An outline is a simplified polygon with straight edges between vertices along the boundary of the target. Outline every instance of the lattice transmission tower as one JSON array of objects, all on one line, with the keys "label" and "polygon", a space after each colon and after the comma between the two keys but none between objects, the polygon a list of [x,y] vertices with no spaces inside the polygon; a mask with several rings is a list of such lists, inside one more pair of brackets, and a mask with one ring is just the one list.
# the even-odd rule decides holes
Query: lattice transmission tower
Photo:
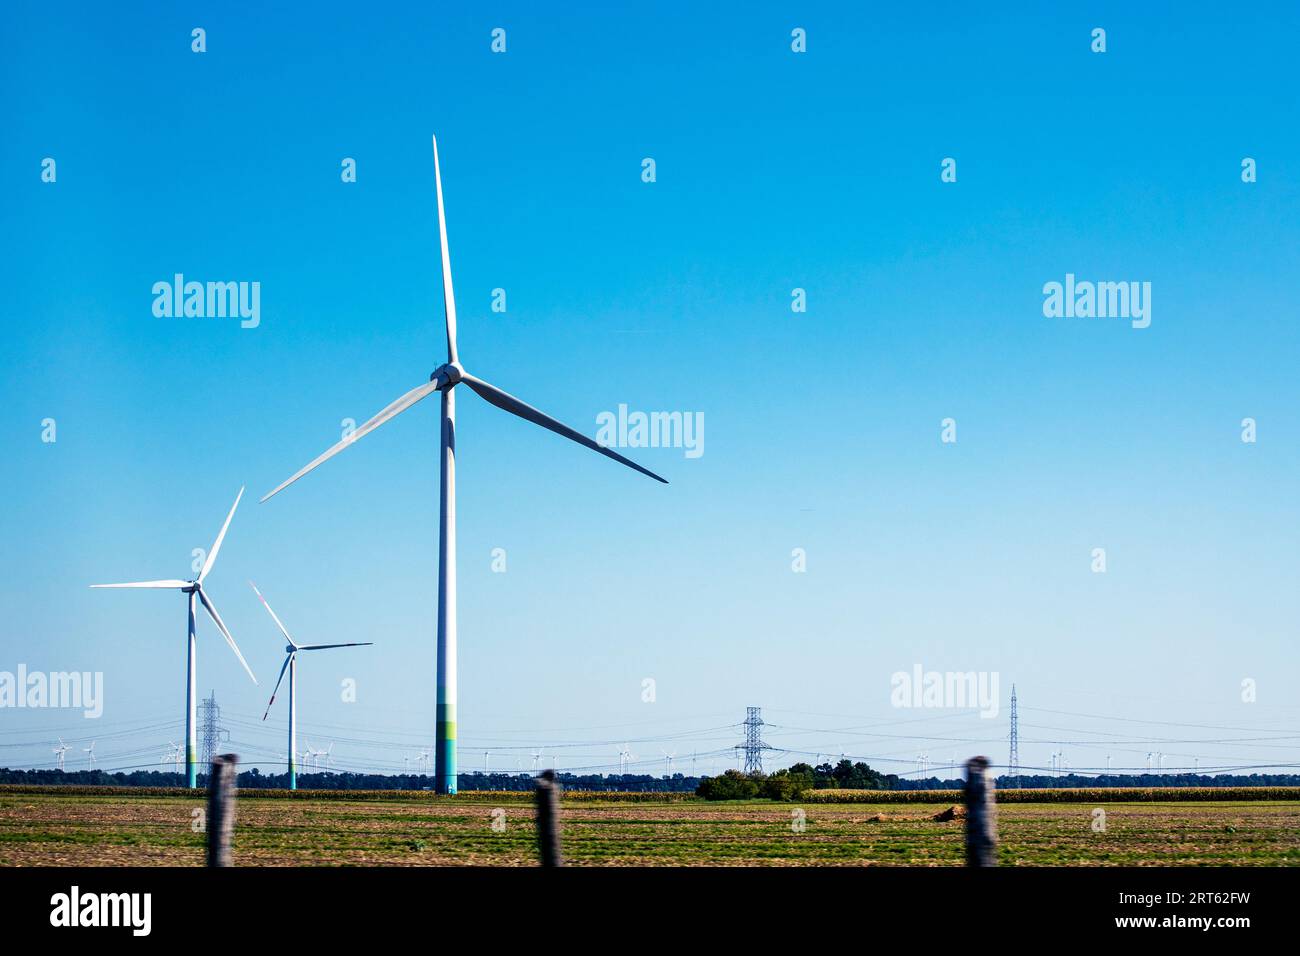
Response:
[{"label": "lattice transmission tower", "polygon": [[761,717],[761,707],[748,707],[746,719],[744,723],[745,731],[745,742],[743,746],[744,756],[744,772],[748,774],[755,773],[759,774],[763,773],[762,760],[762,754],[765,749],[773,749],[761,739],[761,728],[764,723]]},{"label": "lattice transmission tower", "polygon": [[1017,699],[1015,686],[1013,683],[1010,705],[1010,749],[1008,767],[1008,776],[1013,780],[1013,786],[1018,786],[1019,765],[1018,742],[1018,722]]},{"label": "lattice transmission tower", "polygon": [[213,758],[219,751],[221,744],[229,740],[229,732],[221,726],[221,710],[215,699],[215,691],[212,691],[210,697],[201,701],[201,722],[203,729],[203,740],[201,753],[202,761],[199,768],[200,773],[210,772]]}]

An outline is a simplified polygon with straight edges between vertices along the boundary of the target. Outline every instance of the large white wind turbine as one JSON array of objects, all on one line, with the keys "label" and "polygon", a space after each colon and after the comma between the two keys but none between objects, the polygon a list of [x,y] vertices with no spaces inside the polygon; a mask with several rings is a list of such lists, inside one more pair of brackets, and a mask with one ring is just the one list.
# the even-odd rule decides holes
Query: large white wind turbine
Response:
[{"label": "large white wind turbine", "polygon": [[91,588],[127,588],[178,589],[188,595],[188,639],[186,701],[186,734],[185,757],[188,788],[197,787],[196,755],[197,747],[195,710],[196,706],[195,686],[196,670],[196,600],[200,602],[252,680],[256,684],[257,680],[210,599],[203,589],[203,582],[211,570],[244,490],[242,486],[226,519],[196,578],[192,581],[174,580],[163,580],[117,584],[92,585]]},{"label": "large white wind turbine", "polygon": [[438,793],[455,793],[457,788],[456,765],[457,640],[455,538],[455,386],[463,383],[490,404],[569,439],[663,483],[667,480],[466,371],[457,358],[456,315],[436,136],[433,145],[442,270],[448,360],[431,374],[430,381],[410,390],[262,498],[263,502],[381,425],[433,393],[441,391],[440,464],[440,523],[437,641],[437,684],[435,782]]},{"label": "large white wind turbine", "polygon": [[[265,722],[287,669],[289,673],[289,694],[288,767],[289,789],[296,789],[296,656],[298,652],[356,646],[370,646],[374,642],[355,642],[334,644],[300,645],[296,644],[276,614],[251,580],[250,585],[288,643],[285,649],[287,655],[263,718]],[[309,746],[306,757],[315,758],[326,755],[328,751],[313,751]]]}]

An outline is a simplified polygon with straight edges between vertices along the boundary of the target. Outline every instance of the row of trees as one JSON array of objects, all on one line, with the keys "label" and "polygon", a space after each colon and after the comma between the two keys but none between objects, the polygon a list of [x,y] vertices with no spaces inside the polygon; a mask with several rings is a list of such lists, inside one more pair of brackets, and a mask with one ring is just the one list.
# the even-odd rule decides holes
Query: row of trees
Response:
[{"label": "row of trees", "polygon": [[[112,772],[101,770],[23,770],[0,769],[0,784],[165,787],[185,786],[185,774],[151,770]],[[694,792],[700,783],[700,777],[675,774],[670,777],[631,774],[583,775],[560,772],[559,779],[566,789],[588,791],[655,792]],[[417,790],[434,788],[435,777],[424,774],[372,774],[332,772],[311,772],[297,774],[298,789],[363,790]],[[533,788],[534,776],[528,773],[475,773],[458,774],[459,790],[529,791]],[[288,786],[287,773],[265,774],[255,767],[238,774],[237,787],[251,789],[282,789]],[[199,786],[207,786],[206,773],[198,775]]]},{"label": "row of trees", "polygon": [[897,776],[878,773],[865,763],[844,759],[835,764],[826,763],[815,766],[805,763],[799,763],[771,774],[746,774],[736,770],[729,770],[720,776],[703,778],[696,791],[698,795],[711,800],[752,799],[795,800],[806,790],[839,788],[852,789],[888,790],[897,788],[902,781]]},{"label": "row of trees", "polygon": [[[865,763],[846,760],[814,766],[802,762],[773,773],[748,775],[733,769],[712,778],[675,774],[670,777],[641,774],[558,774],[565,789],[588,791],[654,792],[695,792],[709,799],[794,799],[805,790],[834,788],[880,790],[961,789],[962,778],[908,779],[878,772]],[[1065,775],[1026,774],[997,777],[996,786],[1001,789],[1128,787],[1251,787],[1300,786],[1299,774],[1201,775],[1186,773],[1143,773],[1139,774]],[[153,770],[110,772],[102,770],[29,770],[0,768],[0,784],[173,787],[184,786],[185,774]],[[365,790],[434,789],[434,778],[426,774],[377,774],[314,772],[297,775],[299,789]],[[528,791],[534,786],[532,773],[460,773],[457,784],[461,790]],[[238,774],[238,787],[276,789],[287,787],[287,774],[265,774],[255,767]],[[206,786],[206,774],[199,774],[199,785]]]},{"label": "row of trees", "polygon": [[[877,772],[864,763],[842,760],[835,765],[823,764],[815,767],[803,763],[769,774],[747,774],[731,769],[719,776],[703,778],[695,792],[709,800],[757,799],[796,800],[804,791],[819,789],[915,790],[962,789],[964,778],[943,779],[936,777],[914,780]],[[1187,773],[1127,775],[1107,774],[1096,776],[1017,775],[997,777],[996,786],[1001,789],[1188,787],[1268,787],[1300,785],[1300,774],[1202,775]]]}]

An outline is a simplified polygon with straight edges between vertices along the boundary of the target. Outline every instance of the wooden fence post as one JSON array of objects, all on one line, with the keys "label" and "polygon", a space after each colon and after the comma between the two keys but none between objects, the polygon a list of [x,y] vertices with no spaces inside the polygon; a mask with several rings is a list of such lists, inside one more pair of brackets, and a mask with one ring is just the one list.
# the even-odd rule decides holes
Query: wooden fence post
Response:
[{"label": "wooden fence post", "polygon": [[208,839],[207,854],[207,866],[212,867],[231,867],[231,845],[235,815],[237,764],[237,755],[228,754],[214,757],[210,770],[206,827]]},{"label": "wooden fence post", "polygon": [[559,794],[561,787],[553,770],[548,769],[542,772],[537,779],[536,790],[536,824],[538,836],[540,861],[543,867],[558,867],[563,865],[560,841],[559,802]]},{"label": "wooden fence post", "polygon": [[996,809],[994,781],[988,772],[989,760],[983,756],[977,756],[968,760],[966,765],[967,777],[964,794],[966,814],[966,862],[969,867],[996,867]]}]

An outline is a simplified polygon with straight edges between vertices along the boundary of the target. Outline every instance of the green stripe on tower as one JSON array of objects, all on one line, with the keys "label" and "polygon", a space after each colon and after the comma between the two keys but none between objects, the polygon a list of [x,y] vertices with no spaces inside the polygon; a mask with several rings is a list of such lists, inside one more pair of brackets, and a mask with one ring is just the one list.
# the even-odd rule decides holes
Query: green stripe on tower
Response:
[{"label": "green stripe on tower", "polygon": [[439,704],[435,731],[437,754],[436,752],[437,787],[440,792],[455,794],[457,789],[456,746],[456,724],[455,704]]}]

